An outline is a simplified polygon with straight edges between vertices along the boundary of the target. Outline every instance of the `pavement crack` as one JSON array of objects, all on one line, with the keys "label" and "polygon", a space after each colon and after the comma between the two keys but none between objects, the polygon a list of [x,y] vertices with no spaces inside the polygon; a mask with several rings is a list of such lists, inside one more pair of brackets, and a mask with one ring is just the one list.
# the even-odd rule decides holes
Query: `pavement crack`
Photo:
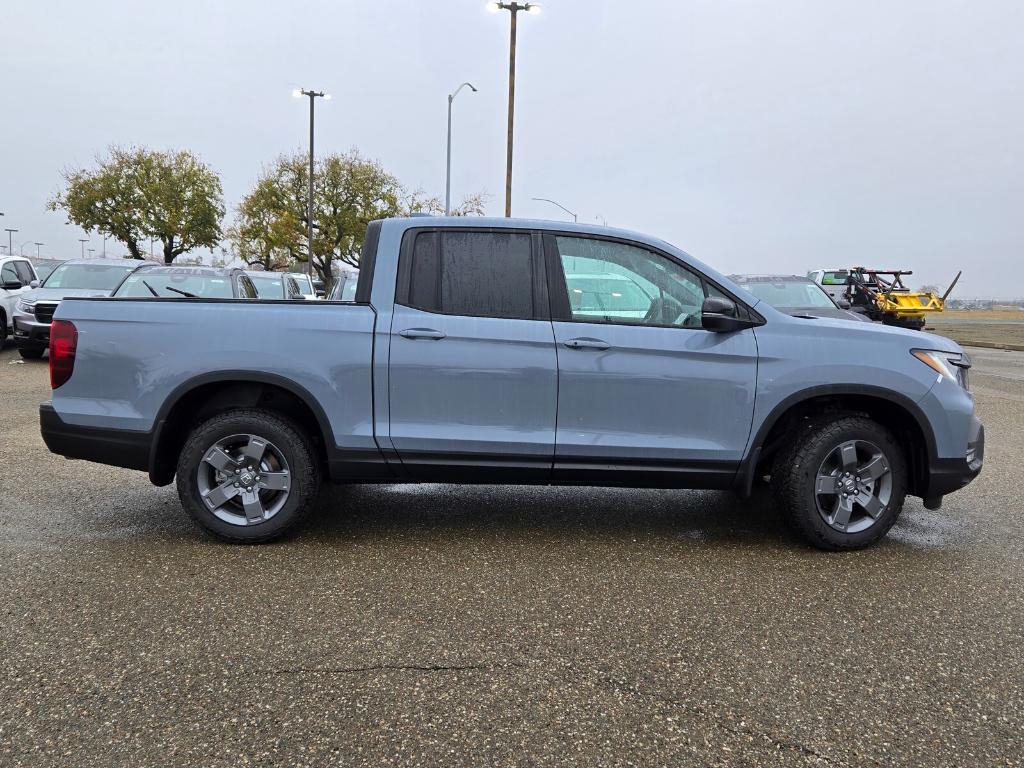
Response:
[{"label": "pavement crack", "polygon": [[348,667],[330,667],[290,668],[274,670],[274,674],[289,675],[316,674],[360,674],[387,671],[432,673],[436,672],[487,671],[508,668],[519,668],[526,665],[518,662],[506,662],[504,663],[446,664],[382,664]]}]

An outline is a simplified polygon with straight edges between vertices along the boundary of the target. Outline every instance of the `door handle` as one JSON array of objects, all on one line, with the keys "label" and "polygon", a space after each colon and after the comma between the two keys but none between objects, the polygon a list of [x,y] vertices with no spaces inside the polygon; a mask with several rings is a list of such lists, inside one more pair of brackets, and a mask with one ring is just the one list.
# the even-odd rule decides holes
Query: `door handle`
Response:
[{"label": "door handle", "polygon": [[584,337],[580,337],[567,340],[564,343],[565,346],[573,349],[582,349],[605,350],[609,348],[609,344],[599,339]]},{"label": "door handle", "polygon": [[399,333],[402,337],[410,339],[419,339],[440,340],[446,337],[445,333],[433,329],[425,328],[413,328],[400,331]]}]

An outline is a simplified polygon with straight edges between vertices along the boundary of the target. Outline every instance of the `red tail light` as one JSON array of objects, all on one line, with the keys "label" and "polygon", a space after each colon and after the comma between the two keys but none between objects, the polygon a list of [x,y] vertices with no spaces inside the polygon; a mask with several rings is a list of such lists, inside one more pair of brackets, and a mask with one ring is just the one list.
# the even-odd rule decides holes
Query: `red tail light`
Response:
[{"label": "red tail light", "polygon": [[49,366],[51,385],[51,389],[57,389],[69,380],[73,372],[77,346],[77,330],[72,322],[61,320],[54,320],[51,325],[49,343]]}]

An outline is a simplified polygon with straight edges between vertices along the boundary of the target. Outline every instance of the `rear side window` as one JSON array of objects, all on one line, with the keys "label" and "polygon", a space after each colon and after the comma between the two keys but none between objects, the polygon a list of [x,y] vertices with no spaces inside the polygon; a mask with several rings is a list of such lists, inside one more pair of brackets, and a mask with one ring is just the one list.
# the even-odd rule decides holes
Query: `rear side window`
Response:
[{"label": "rear side window", "polygon": [[0,270],[0,282],[6,283],[21,282],[14,266],[14,262],[7,262]]},{"label": "rear side window", "polygon": [[452,315],[528,319],[535,317],[534,284],[534,263],[531,233],[513,232],[439,231],[417,233],[412,247],[405,255],[411,262],[408,267],[408,294],[401,302],[422,310]]},{"label": "rear side window", "polygon": [[25,261],[15,261],[14,265],[21,282],[27,286],[32,280],[36,279],[31,266],[29,262]]},{"label": "rear side window", "polygon": [[238,275],[238,286],[239,298],[258,298],[258,293],[252,281],[246,275]]}]

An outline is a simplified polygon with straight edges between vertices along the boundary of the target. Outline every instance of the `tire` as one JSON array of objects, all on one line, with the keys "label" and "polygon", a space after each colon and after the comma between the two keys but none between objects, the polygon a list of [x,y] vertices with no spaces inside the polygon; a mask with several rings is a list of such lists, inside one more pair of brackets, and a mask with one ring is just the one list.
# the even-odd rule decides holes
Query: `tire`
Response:
[{"label": "tire", "polygon": [[8,335],[8,329],[6,316],[4,312],[0,310],[0,351],[3,351]]},{"label": "tire", "polygon": [[901,512],[907,489],[907,463],[903,448],[888,429],[867,417],[841,414],[834,417],[814,420],[802,426],[776,458],[772,474],[773,489],[787,525],[812,546],[825,550],[854,550],[870,546],[885,536]]},{"label": "tire", "polygon": [[[178,494],[182,505],[196,523],[214,536],[226,542],[251,544],[268,542],[282,537],[294,530],[310,510],[320,488],[320,467],[308,437],[290,420],[276,413],[255,409],[238,409],[219,414],[200,424],[189,435],[181,451],[176,469]],[[259,463],[245,457],[259,456]]]},{"label": "tire", "polygon": [[39,348],[29,347],[27,348],[19,348],[19,353],[23,359],[30,359],[32,360],[41,359],[46,350]]}]

